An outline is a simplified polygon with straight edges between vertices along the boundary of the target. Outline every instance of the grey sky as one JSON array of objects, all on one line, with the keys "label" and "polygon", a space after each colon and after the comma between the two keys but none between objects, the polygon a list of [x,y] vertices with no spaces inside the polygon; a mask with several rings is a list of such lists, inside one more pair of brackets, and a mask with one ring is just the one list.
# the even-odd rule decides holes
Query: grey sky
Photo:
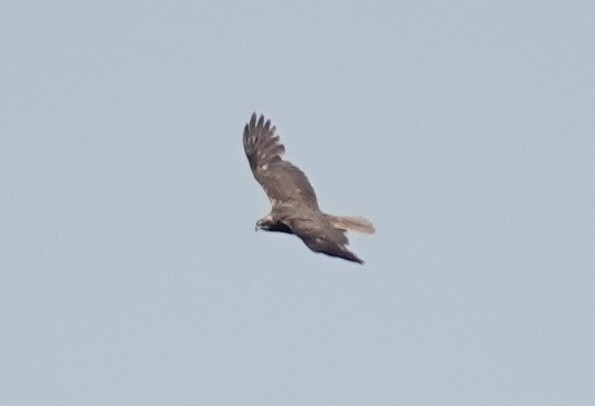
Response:
[{"label": "grey sky", "polygon": [[[211,404],[282,405],[591,405],[595,396],[595,31],[595,5],[591,2],[242,2],[0,2],[0,405]],[[364,267],[311,252],[295,237],[254,231],[255,221],[269,210],[267,197],[252,177],[242,149],[241,130],[253,111],[268,115],[279,130],[290,160],[307,172],[324,210],[338,214],[364,214],[374,222],[378,231],[374,236],[350,235],[352,249],[367,262]]]}]

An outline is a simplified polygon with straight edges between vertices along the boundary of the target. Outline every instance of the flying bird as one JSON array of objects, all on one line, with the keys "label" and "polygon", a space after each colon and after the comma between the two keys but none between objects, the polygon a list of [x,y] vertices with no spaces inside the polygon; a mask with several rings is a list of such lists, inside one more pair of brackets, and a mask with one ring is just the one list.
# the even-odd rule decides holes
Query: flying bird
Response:
[{"label": "flying bird", "polygon": [[275,134],[276,128],[262,115],[258,118],[254,112],[249,122],[245,126],[243,136],[244,149],[254,176],[266,192],[272,207],[270,213],[257,221],[255,229],[293,234],[300,238],[312,251],[363,264],[364,262],[353,253],[347,249],[348,240],[344,233],[348,230],[371,234],[375,231],[371,222],[362,216],[338,216],[325,213],[320,210],[315,192],[305,174],[298,168],[282,158],[285,151],[284,145],[279,142],[279,136]]}]

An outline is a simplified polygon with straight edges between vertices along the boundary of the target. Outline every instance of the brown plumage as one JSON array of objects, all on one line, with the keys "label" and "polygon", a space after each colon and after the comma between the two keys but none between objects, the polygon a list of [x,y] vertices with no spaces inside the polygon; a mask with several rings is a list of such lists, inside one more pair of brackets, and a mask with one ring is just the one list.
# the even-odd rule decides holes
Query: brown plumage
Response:
[{"label": "brown plumage", "polygon": [[337,216],[324,213],[319,209],[316,195],[306,176],[300,169],[281,158],[285,151],[284,145],[279,142],[279,136],[275,134],[276,128],[261,115],[258,119],[255,112],[244,128],[243,139],[244,149],[254,176],[264,189],[272,205],[271,212],[256,223],[256,229],[289,233],[298,236],[311,250],[362,264],[362,260],[346,248],[348,240],[344,233],[349,230],[372,234],[375,230],[371,222],[360,216]]}]

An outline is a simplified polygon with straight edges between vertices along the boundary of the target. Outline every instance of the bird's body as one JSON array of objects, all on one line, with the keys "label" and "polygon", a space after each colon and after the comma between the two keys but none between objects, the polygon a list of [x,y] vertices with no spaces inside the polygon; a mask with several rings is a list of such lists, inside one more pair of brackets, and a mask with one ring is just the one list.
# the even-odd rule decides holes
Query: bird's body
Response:
[{"label": "bird's body", "polygon": [[245,127],[243,137],[244,148],[254,176],[264,189],[268,196],[272,206],[270,213],[258,221],[256,225],[257,229],[295,234],[312,250],[363,264],[362,260],[346,248],[348,240],[344,233],[347,229],[371,234],[375,231],[372,225],[367,219],[358,216],[348,217],[328,215],[320,210],[315,192],[304,173],[297,167],[281,158],[285,151],[284,146],[279,143],[279,136],[275,134],[276,127],[270,127],[270,120],[265,121],[262,115],[257,119],[255,112]]}]

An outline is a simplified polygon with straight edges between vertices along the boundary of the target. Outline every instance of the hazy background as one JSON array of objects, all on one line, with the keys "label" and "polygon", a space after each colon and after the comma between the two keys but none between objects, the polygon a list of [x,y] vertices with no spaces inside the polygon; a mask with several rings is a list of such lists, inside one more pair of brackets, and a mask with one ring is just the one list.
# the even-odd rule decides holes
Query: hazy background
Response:
[{"label": "hazy background", "polygon": [[[0,8],[0,400],[1,405],[339,405],[592,405],[595,395],[595,3],[586,1],[482,2],[161,2],[131,1],[73,2],[1,1]],[[324,210],[339,214],[365,214],[378,228],[376,236],[351,235],[351,248],[366,261],[365,267],[310,252],[296,237],[253,231],[256,220],[270,210],[267,198],[251,175],[241,144],[242,127],[254,110],[267,114],[278,128],[290,159],[308,173]]]}]

